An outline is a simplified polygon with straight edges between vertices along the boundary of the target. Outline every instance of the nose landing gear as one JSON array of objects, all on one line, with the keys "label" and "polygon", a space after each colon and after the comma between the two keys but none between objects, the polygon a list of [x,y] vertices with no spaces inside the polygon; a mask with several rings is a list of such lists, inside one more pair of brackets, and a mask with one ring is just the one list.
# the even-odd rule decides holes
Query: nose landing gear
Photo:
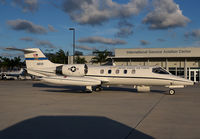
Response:
[{"label": "nose landing gear", "polygon": [[169,91],[169,95],[174,95],[175,94],[175,90],[171,89]]}]

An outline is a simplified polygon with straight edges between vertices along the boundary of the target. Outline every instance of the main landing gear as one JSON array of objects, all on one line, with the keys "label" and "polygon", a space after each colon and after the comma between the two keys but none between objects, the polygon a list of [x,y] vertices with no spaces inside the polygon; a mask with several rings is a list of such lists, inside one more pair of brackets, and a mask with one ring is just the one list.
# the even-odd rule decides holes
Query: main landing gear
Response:
[{"label": "main landing gear", "polygon": [[92,93],[93,89],[92,91],[92,86],[86,86],[85,92],[86,91],[88,93]]},{"label": "main landing gear", "polygon": [[[88,93],[92,93],[93,91],[92,86],[86,86],[85,92],[86,91]],[[102,90],[103,89],[101,85],[99,85],[95,87],[94,90],[94,91],[98,92]]]},{"label": "main landing gear", "polygon": [[169,91],[169,95],[174,95],[175,94],[175,90],[171,89]]},{"label": "main landing gear", "polygon": [[102,90],[103,89],[101,85],[97,85],[99,86],[96,86],[95,91],[98,92]]}]

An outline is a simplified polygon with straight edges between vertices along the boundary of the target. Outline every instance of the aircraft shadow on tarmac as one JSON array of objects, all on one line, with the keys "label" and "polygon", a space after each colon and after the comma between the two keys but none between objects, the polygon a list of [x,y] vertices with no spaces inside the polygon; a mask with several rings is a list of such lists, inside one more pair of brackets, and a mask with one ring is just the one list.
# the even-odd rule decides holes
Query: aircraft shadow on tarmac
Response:
[{"label": "aircraft shadow on tarmac", "polygon": [[[85,87],[81,86],[64,86],[49,84],[37,83],[35,83],[31,86],[36,87],[47,88],[51,88],[50,89],[42,90],[44,91],[51,92],[70,93],[81,93],[85,92]],[[127,87],[126,89],[126,87],[110,86],[109,88],[105,87],[103,87],[103,90],[106,91],[112,91],[125,92],[138,93],[137,90],[132,87],[133,88]],[[152,91],[151,89],[151,93],[160,93],[162,94],[166,92],[166,91],[161,90],[157,90],[153,89]],[[57,90],[58,89],[60,90]]]},{"label": "aircraft shadow on tarmac", "polygon": [[91,116],[40,116],[34,118],[23,121],[16,124],[1,131],[0,132],[0,138],[3,139],[134,139],[152,139],[154,138],[150,136],[130,127],[118,122],[105,117]]}]

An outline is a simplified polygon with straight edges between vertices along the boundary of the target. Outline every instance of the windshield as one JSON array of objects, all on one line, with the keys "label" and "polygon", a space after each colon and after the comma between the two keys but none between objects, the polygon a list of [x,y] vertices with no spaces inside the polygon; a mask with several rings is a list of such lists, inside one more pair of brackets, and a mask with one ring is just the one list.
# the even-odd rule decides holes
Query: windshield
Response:
[{"label": "windshield", "polygon": [[152,71],[153,73],[162,74],[169,74],[169,72],[164,69],[160,67],[155,67],[157,68],[153,68]]}]

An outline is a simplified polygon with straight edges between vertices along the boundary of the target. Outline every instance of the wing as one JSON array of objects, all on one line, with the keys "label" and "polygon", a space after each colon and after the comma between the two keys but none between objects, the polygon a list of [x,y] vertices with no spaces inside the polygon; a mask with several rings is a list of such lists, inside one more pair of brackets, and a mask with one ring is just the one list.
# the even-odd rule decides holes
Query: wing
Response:
[{"label": "wing", "polygon": [[50,76],[46,77],[43,77],[40,79],[46,82],[57,84],[63,85],[67,85],[82,86],[92,86],[101,85],[102,81],[101,83],[101,80],[96,79],[87,77],[81,77],[65,76]]}]

